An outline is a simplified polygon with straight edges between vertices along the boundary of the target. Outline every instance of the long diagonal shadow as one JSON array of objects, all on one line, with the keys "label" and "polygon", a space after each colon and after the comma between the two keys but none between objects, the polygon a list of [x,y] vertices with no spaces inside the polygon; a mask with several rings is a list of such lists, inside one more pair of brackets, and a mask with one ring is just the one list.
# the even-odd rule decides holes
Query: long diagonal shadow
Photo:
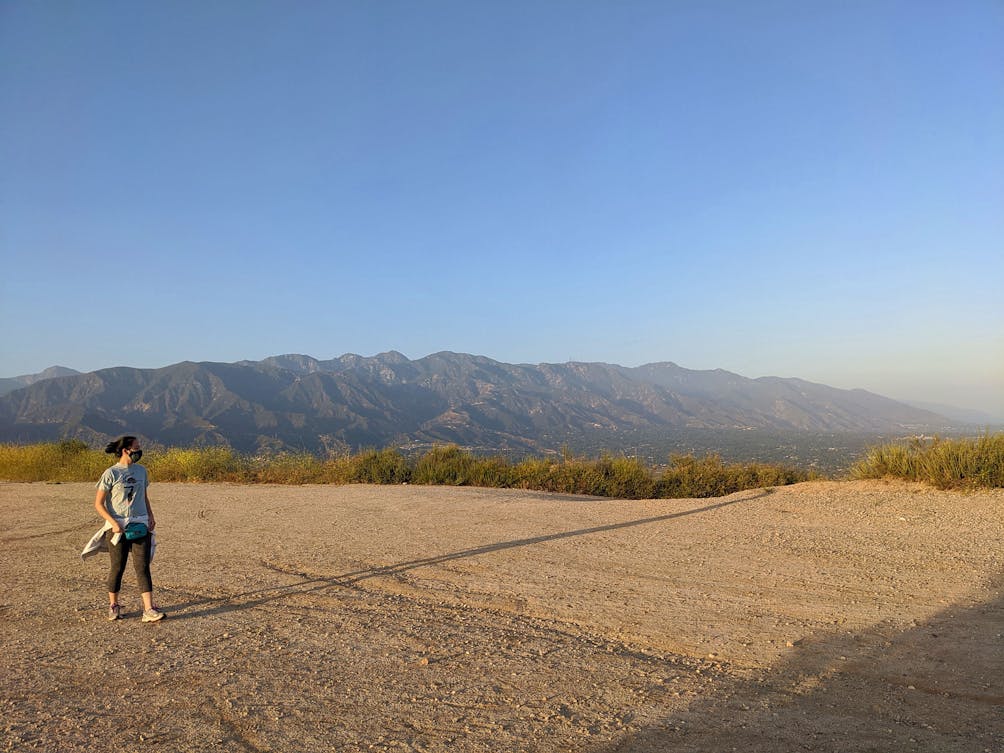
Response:
[{"label": "long diagonal shadow", "polygon": [[350,587],[366,579],[395,575],[415,569],[516,548],[661,522],[713,511],[741,503],[755,500],[771,494],[773,490],[767,489],[755,495],[716,503],[693,509],[629,521],[496,543],[431,557],[412,560],[390,565],[367,568],[329,577],[306,578],[297,583],[263,588],[222,597],[197,599],[184,603],[173,605],[173,609],[185,609],[209,605],[217,605],[206,609],[174,615],[175,619],[191,618],[210,614],[249,609],[294,594],[306,594],[333,587]]}]

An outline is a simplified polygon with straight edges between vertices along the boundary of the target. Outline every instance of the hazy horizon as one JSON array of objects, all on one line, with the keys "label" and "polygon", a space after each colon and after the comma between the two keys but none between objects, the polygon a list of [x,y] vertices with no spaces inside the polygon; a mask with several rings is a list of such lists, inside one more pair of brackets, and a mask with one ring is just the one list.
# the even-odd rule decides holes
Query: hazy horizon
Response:
[{"label": "hazy horizon", "polygon": [[845,389],[860,388],[902,401],[947,404],[1004,418],[1004,65],[1004,5],[987,0],[953,5],[911,3],[807,5],[796,0],[681,2],[426,3],[129,3],[100,0],[92,3],[7,3],[0,8],[0,241],[5,274],[0,279],[0,372],[20,377],[59,364],[85,372],[117,365],[154,369],[185,360],[233,362],[298,351],[319,358],[396,349],[413,358],[448,349],[511,363],[599,361],[630,366],[667,360],[694,370],[721,368],[748,377],[796,377]]}]

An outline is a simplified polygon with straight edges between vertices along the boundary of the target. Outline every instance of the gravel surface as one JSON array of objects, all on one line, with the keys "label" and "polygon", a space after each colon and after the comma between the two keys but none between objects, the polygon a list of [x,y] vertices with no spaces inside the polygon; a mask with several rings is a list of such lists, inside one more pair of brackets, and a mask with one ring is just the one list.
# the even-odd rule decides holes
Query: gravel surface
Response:
[{"label": "gravel surface", "polygon": [[105,621],[107,554],[81,562],[78,553],[98,525],[91,484],[0,484],[0,751],[569,751],[654,753],[658,751],[896,751],[1000,753],[1004,748],[1004,489],[962,495],[899,482],[815,482],[709,500],[618,501],[510,490],[401,486],[245,486],[218,484],[154,484],[150,489],[158,520],[158,549],[153,568],[157,602],[169,615],[161,623],[143,624],[134,573],[128,568],[122,592],[124,620]]}]

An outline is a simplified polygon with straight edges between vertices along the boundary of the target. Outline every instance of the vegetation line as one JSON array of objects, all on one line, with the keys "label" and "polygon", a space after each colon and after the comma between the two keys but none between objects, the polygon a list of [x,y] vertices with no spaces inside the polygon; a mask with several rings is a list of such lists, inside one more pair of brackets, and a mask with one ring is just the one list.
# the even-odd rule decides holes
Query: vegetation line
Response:
[{"label": "vegetation line", "polygon": [[[148,452],[143,461],[154,481],[261,483],[294,484],[346,484],[353,483],[442,485],[511,488],[627,499],[716,497],[747,489],[790,484],[810,478],[810,474],[793,468],[767,464],[727,464],[718,456],[673,455],[667,468],[657,473],[637,459],[606,454],[594,459],[573,458],[568,452],[561,459],[530,458],[514,463],[502,457],[479,457],[452,445],[436,447],[412,459],[395,449],[371,450],[352,455],[323,459],[307,452],[249,456],[226,447],[174,448]],[[11,481],[88,481],[96,479],[109,464],[108,456],[75,439],[54,443],[27,445],[0,444],[0,479]]]},{"label": "vegetation line", "polygon": [[[307,452],[249,456],[226,447],[172,448],[149,452],[143,463],[156,481],[300,484],[348,484],[353,483],[443,485],[510,488],[626,499],[717,497],[748,489],[785,485],[820,477],[813,473],[782,465],[759,463],[726,463],[717,455],[671,455],[667,468],[654,470],[637,459],[605,453],[594,459],[575,458],[566,452],[562,458],[528,458],[515,463],[501,457],[479,457],[451,445],[436,447],[419,456],[409,458],[396,449],[371,450],[347,456],[320,458]],[[852,477],[861,479],[891,477],[927,483],[942,489],[1004,487],[1004,433],[971,439],[922,441],[873,447],[852,469]],[[0,479],[8,481],[94,481],[109,464],[108,456],[75,439],[60,442],[28,445],[0,444]]]}]

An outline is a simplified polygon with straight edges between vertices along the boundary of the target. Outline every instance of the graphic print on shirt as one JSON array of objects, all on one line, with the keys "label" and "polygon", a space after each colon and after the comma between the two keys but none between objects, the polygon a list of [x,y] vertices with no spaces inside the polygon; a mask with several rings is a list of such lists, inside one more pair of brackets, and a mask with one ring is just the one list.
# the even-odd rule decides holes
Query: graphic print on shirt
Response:
[{"label": "graphic print on shirt", "polygon": [[124,492],[124,500],[131,505],[135,496],[136,486],[136,481],[133,476],[129,475],[122,480]]}]

